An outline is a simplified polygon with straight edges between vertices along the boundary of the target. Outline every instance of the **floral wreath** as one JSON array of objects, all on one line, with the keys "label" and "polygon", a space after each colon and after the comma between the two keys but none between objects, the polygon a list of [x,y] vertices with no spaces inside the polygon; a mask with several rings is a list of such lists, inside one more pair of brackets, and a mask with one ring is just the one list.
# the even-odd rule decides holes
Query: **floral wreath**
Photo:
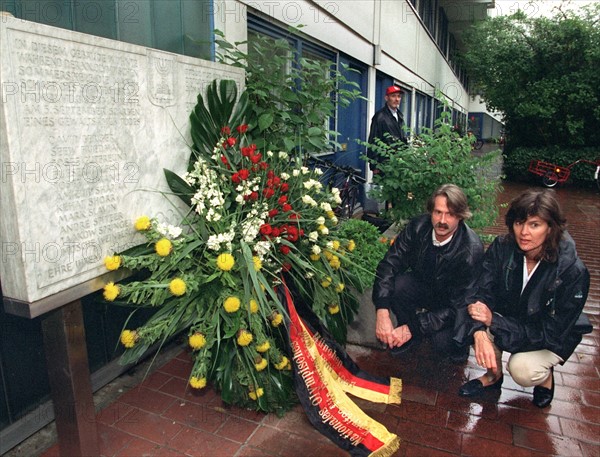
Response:
[{"label": "floral wreath", "polygon": [[287,313],[277,294],[283,275],[289,278],[330,333],[340,342],[345,342],[346,329],[359,305],[348,287],[362,288],[352,271],[355,242],[335,235],[340,224],[334,210],[341,200],[338,189],[326,189],[319,179],[323,171],[305,167],[301,153],[259,151],[248,134],[248,125],[243,122],[247,99],[245,92],[236,105],[237,90],[233,81],[222,81],[218,87],[215,81],[207,91],[208,110],[201,95],[190,117],[193,146],[188,172],[182,177],[165,169],[165,177],[170,188],[189,208],[178,227],[145,215],[134,221],[135,229],[145,235],[145,244],[105,259],[107,270],[127,268],[135,273],[127,282],[106,284],[103,293],[105,300],[129,306],[157,308],[156,312],[140,327],[122,330],[120,340],[125,348],[121,361],[126,364],[136,361],[155,343],[163,343],[175,335],[186,333],[194,364],[189,377],[189,386],[199,390],[211,383],[219,390],[225,402],[266,411],[285,411],[295,403],[290,368],[291,353],[286,339]]}]

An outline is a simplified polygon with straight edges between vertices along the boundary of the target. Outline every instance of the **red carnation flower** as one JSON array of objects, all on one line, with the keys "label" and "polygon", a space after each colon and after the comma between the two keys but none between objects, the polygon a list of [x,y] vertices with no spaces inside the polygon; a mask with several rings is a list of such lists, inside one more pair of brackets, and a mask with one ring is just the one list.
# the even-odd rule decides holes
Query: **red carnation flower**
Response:
[{"label": "red carnation flower", "polygon": [[286,245],[281,245],[279,249],[282,254],[284,255],[288,255],[290,252],[290,247]]},{"label": "red carnation flower", "polygon": [[272,218],[276,216],[277,215],[279,211],[276,209],[272,209],[268,212],[268,216]]},{"label": "red carnation flower", "polygon": [[289,184],[287,183],[283,183],[282,185],[281,183],[280,190],[282,192],[287,192],[289,189]]},{"label": "red carnation flower", "polygon": [[264,188],[262,192],[265,198],[270,198],[274,195],[275,191],[271,188],[267,187],[268,188]]},{"label": "red carnation flower", "polygon": [[245,169],[240,169],[239,171],[239,175],[241,180],[247,180],[250,174],[249,170]]},{"label": "red carnation flower", "polygon": [[267,177],[270,179],[271,179],[276,176],[275,175],[275,174],[273,170],[269,170],[267,173]]},{"label": "red carnation flower", "polygon": [[233,137],[228,137],[226,141],[230,147],[235,145],[237,140]]},{"label": "red carnation flower", "polygon": [[286,203],[282,205],[282,209],[284,212],[288,212],[292,210],[292,205]]},{"label": "red carnation flower", "polygon": [[289,215],[289,220],[296,220],[300,218],[299,214],[295,213],[293,213]]},{"label": "red carnation flower", "polygon": [[278,202],[281,206],[282,205],[287,202],[287,196],[283,195],[284,196],[280,196],[279,200],[278,198]]},{"label": "red carnation flower", "polygon": [[228,160],[226,156],[225,155],[221,155],[220,159],[223,164],[228,165]]},{"label": "red carnation flower", "polygon": [[275,227],[273,227],[271,234],[271,236],[275,238],[279,236],[281,232],[279,228]]},{"label": "red carnation flower", "polygon": [[250,199],[255,200],[259,199],[258,198],[258,192],[253,191],[250,195]]},{"label": "red carnation flower", "polygon": [[249,157],[252,163],[257,164],[259,163],[262,157],[261,153],[257,153]]},{"label": "red carnation flower", "polygon": [[239,173],[237,173],[237,172],[233,174],[231,180],[235,183],[240,183],[241,181],[241,179]]},{"label": "red carnation flower", "polygon": [[243,147],[242,146],[241,151],[242,156],[247,157],[248,157],[253,154],[253,149],[249,147]]},{"label": "red carnation flower", "polygon": [[292,266],[289,262],[285,262],[282,266],[282,270],[283,272],[287,272],[291,270]]},{"label": "red carnation flower", "polygon": [[259,230],[262,235],[269,235],[272,233],[273,229],[271,225],[269,224],[264,224],[260,226]]},{"label": "red carnation flower", "polygon": [[231,130],[230,127],[226,126],[224,126],[223,128],[222,126],[221,133],[223,135],[229,135],[231,134]]},{"label": "red carnation flower", "polygon": [[246,124],[241,124],[243,125],[239,125],[236,129],[238,132],[238,133],[242,134],[246,133],[248,129],[248,125]]}]

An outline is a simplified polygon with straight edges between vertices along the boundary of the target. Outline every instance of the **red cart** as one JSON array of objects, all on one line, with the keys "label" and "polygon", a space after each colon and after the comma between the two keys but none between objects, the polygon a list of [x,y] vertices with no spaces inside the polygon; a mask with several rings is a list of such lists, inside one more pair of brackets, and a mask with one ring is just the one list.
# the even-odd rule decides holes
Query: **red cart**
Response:
[{"label": "red cart", "polygon": [[571,170],[577,163],[588,163],[596,167],[594,175],[594,180],[600,190],[600,158],[593,161],[585,159],[580,159],[566,166],[562,166],[540,160],[532,160],[527,171],[542,177],[543,184],[548,187],[554,187],[556,184],[565,182],[570,178]]}]

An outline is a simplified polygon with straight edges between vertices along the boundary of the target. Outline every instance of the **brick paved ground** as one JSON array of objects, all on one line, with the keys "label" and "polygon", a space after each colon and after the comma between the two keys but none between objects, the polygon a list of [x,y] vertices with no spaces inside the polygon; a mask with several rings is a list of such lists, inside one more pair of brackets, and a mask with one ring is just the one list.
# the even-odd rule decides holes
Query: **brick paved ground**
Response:
[{"label": "brick paved ground", "polygon": [[[600,197],[596,192],[565,188],[556,190],[569,219],[569,230],[576,241],[579,253],[590,270],[593,285],[585,309],[594,324],[594,333],[585,336],[575,353],[563,366],[557,367],[555,375],[556,391],[552,406],[542,411],[531,404],[531,389],[520,388],[506,373],[502,391],[473,400],[458,397],[456,393],[460,385],[481,372],[472,355],[467,363],[456,365],[436,357],[425,342],[415,351],[398,358],[391,357],[388,353],[355,346],[347,348],[359,366],[375,374],[400,376],[404,381],[403,403],[395,407],[359,402],[364,410],[399,435],[403,442],[396,456],[548,456],[552,455],[600,457],[600,249],[598,225],[600,221]],[[186,381],[191,365],[187,352],[183,350],[138,385],[118,398],[97,416],[103,456],[193,456],[222,457],[299,456],[332,457],[346,455],[311,427],[301,409],[297,408],[281,418],[224,406],[214,391],[210,390],[197,394],[186,389]],[[526,187],[507,183],[499,201],[505,203]],[[59,455],[55,445],[42,455],[47,457]],[[489,233],[505,233],[500,224]]]}]

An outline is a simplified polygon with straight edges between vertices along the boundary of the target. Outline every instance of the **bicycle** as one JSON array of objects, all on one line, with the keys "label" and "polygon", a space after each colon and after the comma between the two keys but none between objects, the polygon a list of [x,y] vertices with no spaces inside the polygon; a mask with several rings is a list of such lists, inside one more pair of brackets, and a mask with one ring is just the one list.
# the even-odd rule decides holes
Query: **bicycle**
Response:
[{"label": "bicycle", "polygon": [[483,147],[484,143],[483,139],[480,138],[476,136],[471,132],[468,132],[469,137],[475,137],[475,138],[472,143],[472,150],[479,150]]},{"label": "bicycle", "polygon": [[318,166],[324,170],[323,179],[329,188],[338,188],[341,200],[341,202],[334,210],[335,215],[342,220],[351,218],[360,206],[359,197],[361,187],[366,183],[366,179],[360,175],[360,171],[349,166],[340,166],[328,160],[321,159],[311,155],[308,159],[308,163]]},{"label": "bicycle", "polygon": [[586,159],[579,159],[564,167],[551,163],[540,160],[532,159],[527,171],[542,177],[542,183],[547,187],[551,188],[555,186],[559,183],[564,183],[569,179],[572,168],[579,163],[587,163],[595,166],[594,179],[599,190],[600,190],[600,158],[598,158],[594,161]]}]

